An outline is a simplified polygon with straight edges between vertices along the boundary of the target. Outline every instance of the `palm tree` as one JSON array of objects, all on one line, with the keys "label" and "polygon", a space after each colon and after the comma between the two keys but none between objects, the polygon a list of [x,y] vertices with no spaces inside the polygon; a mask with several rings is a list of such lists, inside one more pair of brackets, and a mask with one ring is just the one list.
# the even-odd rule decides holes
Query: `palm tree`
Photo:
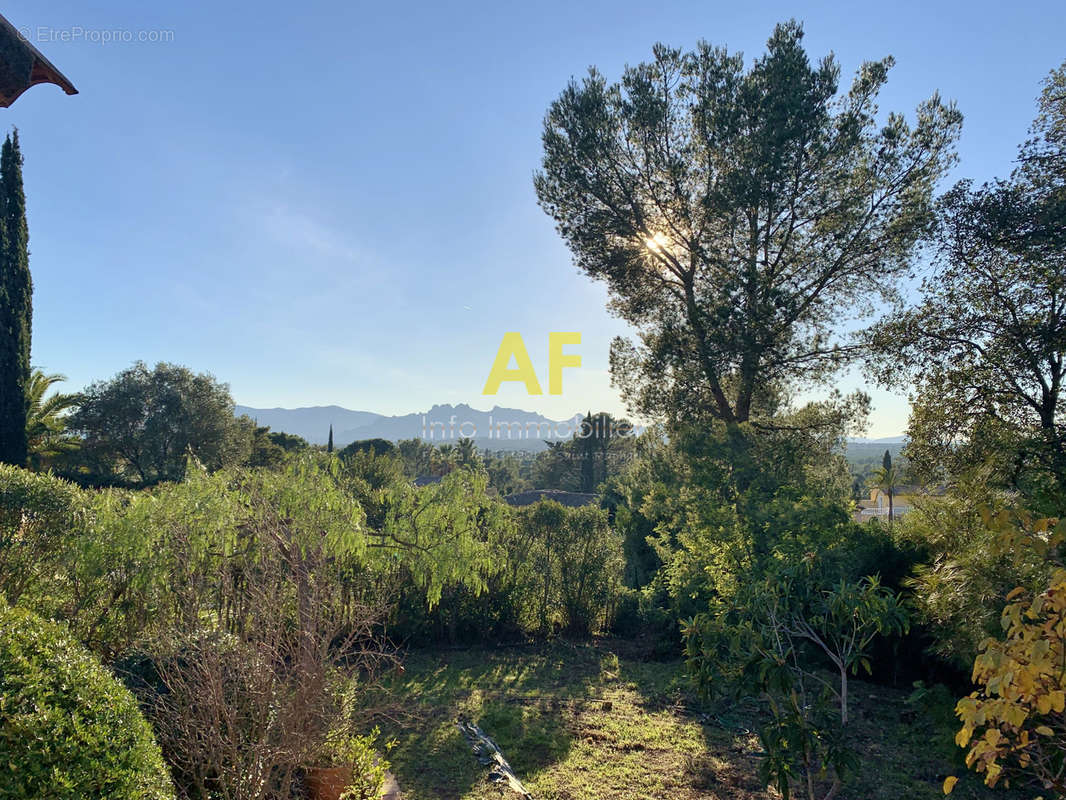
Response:
[{"label": "palm tree", "polygon": [[460,438],[455,449],[455,458],[456,462],[460,467],[464,467],[476,469],[480,468],[482,464],[479,452],[473,439],[469,438]]},{"label": "palm tree", "polygon": [[875,469],[867,484],[885,493],[888,498],[889,508],[888,518],[890,522],[894,520],[893,499],[895,492],[902,483],[902,476],[898,468],[893,465],[890,451],[886,450],[883,459],[882,466]]},{"label": "palm tree", "polygon": [[451,472],[455,465],[456,450],[455,445],[448,443],[444,443],[435,449],[433,456],[432,470],[433,474],[442,476]]},{"label": "palm tree", "polygon": [[41,469],[54,457],[78,449],[78,439],[66,433],[66,423],[64,412],[78,404],[78,395],[57,392],[46,398],[47,393],[52,386],[66,380],[66,376],[59,374],[45,374],[42,370],[35,368],[26,387],[28,458],[30,468]]}]

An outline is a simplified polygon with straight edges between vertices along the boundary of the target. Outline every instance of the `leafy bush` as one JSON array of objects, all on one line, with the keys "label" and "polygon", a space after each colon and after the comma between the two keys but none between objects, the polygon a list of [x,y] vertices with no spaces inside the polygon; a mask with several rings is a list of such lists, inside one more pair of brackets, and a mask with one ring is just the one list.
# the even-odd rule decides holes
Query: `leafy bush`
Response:
[{"label": "leafy bush", "polygon": [[[476,478],[462,468],[448,475],[440,486],[407,492],[419,500],[410,507],[416,518],[420,507],[445,500],[459,512],[467,504],[475,511],[479,537],[491,558],[482,573],[483,582],[449,580],[441,585],[439,597],[420,589],[423,581],[406,570],[397,575],[397,585],[404,587],[390,625],[391,634],[413,642],[447,641],[451,643],[511,639],[524,635],[548,636],[563,631],[578,637],[610,629],[622,591],[622,538],[610,525],[605,511],[593,507],[569,508],[548,499],[518,510],[479,494],[483,478]],[[447,497],[446,487],[458,481],[475,483],[461,495]],[[395,515],[406,495],[401,492],[390,497],[390,517]],[[470,514],[463,514],[441,529],[455,529]]]},{"label": "leafy bush", "polygon": [[617,599],[621,592],[624,563],[621,535],[611,528],[604,510],[590,507],[567,508],[554,501],[543,500],[518,512],[518,529],[506,560],[514,573],[521,618],[527,629],[546,635],[560,629],[581,636],[602,630],[610,624]]},{"label": "leafy bush", "polygon": [[1001,634],[1000,617],[1004,596],[1016,586],[1038,592],[1050,576],[1047,564],[1028,547],[1013,553],[997,545],[997,533],[989,528],[970,495],[981,491],[987,499],[996,499],[978,487],[963,487],[946,496],[921,498],[912,511],[894,524],[895,533],[903,544],[925,550],[926,556],[915,569],[913,579],[906,582],[917,622],[923,625],[933,637],[931,652],[962,670],[969,670],[983,640]]},{"label": "leafy bush", "polygon": [[[334,726],[327,734],[317,753],[316,766],[351,768],[352,776],[342,795],[342,800],[373,800],[380,798],[391,764],[377,748],[381,730],[376,726],[368,733],[360,733],[359,719],[363,714],[360,709],[361,703],[359,682],[353,679],[338,694],[339,717]],[[387,754],[397,743],[394,739],[382,743]]]},{"label": "leafy bush", "polygon": [[44,576],[54,573],[61,561],[65,540],[72,534],[82,502],[78,488],[50,475],[42,475],[0,463],[0,597],[13,605]]},{"label": "leafy bush", "polygon": [[173,788],[149,725],[141,715],[132,695],[61,628],[22,609],[0,609],[0,750],[0,797],[22,798],[46,797],[58,800],[162,800],[173,797]]},{"label": "leafy bush", "polygon": [[[963,724],[956,737],[956,744],[967,749],[966,765],[984,774],[987,786],[994,786],[1001,781],[1009,786],[1012,780],[1032,782],[1059,797],[1066,796],[1066,670],[1066,570],[1059,562],[1044,590],[1032,596],[1023,586],[1010,591],[1001,616],[1005,639],[988,637],[981,645],[973,666],[973,679],[979,688],[958,702],[956,712]],[[986,525],[996,534],[999,547],[1017,554],[1032,552],[1050,562],[1059,561],[1059,550],[1066,542],[1066,520],[1044,519],[1034,520],[1024,514],[986,514]],[[956,780],[952,775],[945,783],[945,792],[951,792]]]},{"label": "leafy bush", "polygon": [[[849,675],[873,672],[868,649],[877,635],[898,633],[906,628],[906,617],[895,595],[874,578],[840,580],[836,565],[822,562],[812,554],[807,560],[745,585],[728,601],[713,603],[711,611],[684,623],[688,667],[698,686],[707,693],[729,692],[757,697],[764,702],[771,719],[759,734],[766,754],[760,769],[766,784],[773,784],[786,800],[797,785],[809,800],[835,797],[847,775],[859,765],[849,734]],[[817,793],[817,782],[824,777],[831,783],[822,795]]]}]

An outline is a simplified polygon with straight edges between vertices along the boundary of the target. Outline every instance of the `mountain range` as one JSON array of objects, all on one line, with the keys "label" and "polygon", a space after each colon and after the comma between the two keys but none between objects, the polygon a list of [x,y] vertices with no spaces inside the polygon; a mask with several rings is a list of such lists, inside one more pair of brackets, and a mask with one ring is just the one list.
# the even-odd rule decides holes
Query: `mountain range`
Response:
[{"label": "mountain range", "polygon": [[[389,416],[373,412],[353,410],[334,405],[299,408],[260,408],[238,405],[235,410],[237,416],[246,415],[274,430],[297,435],[314,444],[325,445],[332,425],[335,447],[340,448],[354,441],[378,438],[392,441],[417,438],[436,443],[452,443],[463,437],[473,438],[481,450],[519,450],[536,452],[546,449],[545,441],[568,440],[583,418],[582,413],[565,420],[552,420],[540,414],[519,409],[496,407],[484,412],[465,404],[435,405],[426,412]],[[897,455],[906,441],[905,435],[879,438],[854,438],[848,440],[849,457],[869,457],[882,454],[886,448]]]},{"label": "mountain range", "polygon": [[466,404],[434,406],[426,412],[395,416],[346,409],[335,405],[292,409],[278,408],[264,409],[238,405],[234,411],[238,416],[246,415],[274,430],[298,435],[314,444],[325,444],[332,425],[335,447],[340,448],[353,441],[378,438],[394,441],[413,438],[440,443],[453,443],[463,437],[473,438],[480,449],[541,451],[546,448],[545,441],[561,441],[569,439],[584,415],[578,414],[567,420],[552,420],[540,414],[519,409],[496,407],[484,412]]}]

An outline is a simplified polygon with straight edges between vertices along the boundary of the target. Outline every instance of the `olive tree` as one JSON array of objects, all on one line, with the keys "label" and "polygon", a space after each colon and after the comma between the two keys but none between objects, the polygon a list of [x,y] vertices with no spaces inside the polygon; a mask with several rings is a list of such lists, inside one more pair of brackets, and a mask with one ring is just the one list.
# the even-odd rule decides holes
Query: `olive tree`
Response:
[{"label": "olive tree", "polygon": [[161,362],[151,369],[140,361],[111,379],[94,383],[83,392],[76,410],[68,419],[68,428],[82,435],[84,455],[102,472],[113,472],[143,484],[182,479],[187,457],[191,455],[211,469],[239,462],[247,456],[250,434],[234,418],[234,403],[227,386],[208,374],[197,374],[181,366]]}]

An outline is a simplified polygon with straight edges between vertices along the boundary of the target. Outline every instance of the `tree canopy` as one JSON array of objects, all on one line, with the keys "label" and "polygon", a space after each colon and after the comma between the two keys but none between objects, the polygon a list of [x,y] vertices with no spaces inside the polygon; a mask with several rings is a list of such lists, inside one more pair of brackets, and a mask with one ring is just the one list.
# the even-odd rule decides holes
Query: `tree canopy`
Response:
[{"label": "tree canopy", "polygon": [[228,386],[208,374],[195,374],[187,368],[162,362],[150,369],[142,362],[138,362],[111,379],[94,383],[84,391],[77,409],[69,419],[69,428],[84,436],[82,450],[102,470],[114,470],[144,484],[167,480],[179,480],[183,477],[187,456],[193,456],[208,468],[215,469],[241,457],[248,436],[241,436]]},{"label": "tree canopy", "polygon": [[920,303],[877,327],[872,339],[880,355],[880,374],[887,384],[914,381],[915,393],[908,454],[928,481],[982,466],[1013,488],[1046,480],[1066,491],[1066,431],[1063,427],[1061,401],[1066,369],[1066,105],[1066,63],[1047,79],[1030,139],[1020,149],[1018,166],[1011,177],[975,188],[970,181],[960,182],[940,201],[935,268],[922,285]]},{"label": "tree canopy", "polygon": [[857,345],[836,335],[844,317],[871,311],[870,300],[893,296],[894,278],[908,266],[916,242],[931,222],[933,187],[952,160],[962,115],[936,95],[919,105],[913,125],[897,112],[881,118],[875,101],[893,63],[891,57],[862,65],[848,93],[838,94],[839,68],[830,55],[813,65],[803,47],[801,25],[793,21],[776,26],[765,53],[746,70],[743,57],[703,42],[692,53],[657,45],[652,61],[627,68],[620,83],[611,84],[594,68],[584,80],[572,82],[548,110],[543,131],[543,169],[534,178],[540,205],[555,220],[581,271],[608,285],[612,310],[639,330],[639,342],[616,340],[612,349],[612,373],[634,410],[647,416],[712,417],[728,423],[766,420],[783,407],[794,385],[821,381],[857,352]]}]

